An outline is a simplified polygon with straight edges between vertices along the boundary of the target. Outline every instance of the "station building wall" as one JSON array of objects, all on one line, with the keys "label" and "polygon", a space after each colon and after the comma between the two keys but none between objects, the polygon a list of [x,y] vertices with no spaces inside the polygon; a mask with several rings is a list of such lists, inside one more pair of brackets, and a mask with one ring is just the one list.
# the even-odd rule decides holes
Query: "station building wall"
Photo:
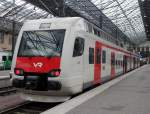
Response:
[{"label": "station building wall", "polygon": [[0,31],[0,50],[5,51],[11,51],[12,49],[12,34],[8,32],[4,32]]}]

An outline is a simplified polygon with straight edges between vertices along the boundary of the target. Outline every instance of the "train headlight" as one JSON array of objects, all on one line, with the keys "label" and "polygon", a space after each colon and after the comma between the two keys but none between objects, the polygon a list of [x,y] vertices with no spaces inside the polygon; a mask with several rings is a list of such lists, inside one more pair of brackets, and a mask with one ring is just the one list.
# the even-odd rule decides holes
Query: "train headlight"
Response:
[{"label": "train headlight", "polygon": [[48,73],[48,77],[56,77],[60,76],[61,69],[60,71],[60,69],[56,69],[54,70],[53,70]]},{"label": "train headlight", "polygon": [[23,69],[15,68],[14,71],[15,74],[21,76],[25,75],[24,74],[24,70]]}]

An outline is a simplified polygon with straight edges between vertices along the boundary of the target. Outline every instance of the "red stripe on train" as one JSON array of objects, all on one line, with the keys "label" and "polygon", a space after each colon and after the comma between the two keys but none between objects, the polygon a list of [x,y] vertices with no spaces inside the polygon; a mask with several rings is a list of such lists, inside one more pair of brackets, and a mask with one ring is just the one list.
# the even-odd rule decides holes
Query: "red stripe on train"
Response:
[{"label": "red stripe on train", "polygon": [[26,72],[41,73],[47,73],[52,70],[55,69],[60,69],[60,62],[61,58],[59,57],[50,57],[52,58],[46,57],[17,57],[16,64],[16,68],[18,68],[22,69]]},{"label": "red stripe on train", "polygon": [[101,43],[97,42],[96,41],[95,48],[95,53],[94,66],[94,84],[101,83],[101,58],[100,56],[100,62],[98,65],[96,61],[97,61],[97,50],[99,50],[100,51],[100,55],[101,56]]}]

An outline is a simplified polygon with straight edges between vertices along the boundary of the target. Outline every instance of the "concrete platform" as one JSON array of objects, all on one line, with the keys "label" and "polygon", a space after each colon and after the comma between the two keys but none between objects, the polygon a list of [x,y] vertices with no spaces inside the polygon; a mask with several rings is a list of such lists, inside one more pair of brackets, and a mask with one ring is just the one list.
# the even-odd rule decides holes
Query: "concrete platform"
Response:
[{"label": "concrete platform", "polygon": [[0,71],[0,88],[8,87],[11,86],[10,78],[9,74],[10,70],[6,70],[8,71]]},{"label": "concrete platform", "polygon": [[[55,114],[53,113],[62,114],[149,114],[150,112],[150,65],[146,65],[144,66],[116,79],[101,86],[90,92],[85,93],[85,94],[66,102],[47,111],[42,114]],[[99,91],[99,93],[95,92]],[[87,101],[86,99],[87,96]]]}]

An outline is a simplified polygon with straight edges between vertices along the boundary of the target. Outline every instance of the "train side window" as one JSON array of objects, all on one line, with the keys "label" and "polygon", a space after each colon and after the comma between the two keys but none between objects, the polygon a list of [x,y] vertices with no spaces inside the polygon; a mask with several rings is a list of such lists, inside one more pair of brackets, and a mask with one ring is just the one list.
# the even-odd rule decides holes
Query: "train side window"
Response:
[{"label": "train side window", "polygon": [[7,57],[6,56],[2,56],[2,61],[6,61]]},{"label": "train side window", "polygon": [[101,63],[101,53],[100,49],[96,49],[97,56],[96,57],[96,63],[99,64]]},{"label": "train side window", "polygon": [[106,62],[106,51],[104,49],[102,52],[102,63],[105,64]]},{"label": "train side window", "polygon": [[89,64],[94,64],[94,48],[89,48]]},{"label": "train side window", "polygon": [[84,39],[82,38],[76,38],[75,41],[73,55],[73,57],[80,56],[83,54],[84,50]]}]

